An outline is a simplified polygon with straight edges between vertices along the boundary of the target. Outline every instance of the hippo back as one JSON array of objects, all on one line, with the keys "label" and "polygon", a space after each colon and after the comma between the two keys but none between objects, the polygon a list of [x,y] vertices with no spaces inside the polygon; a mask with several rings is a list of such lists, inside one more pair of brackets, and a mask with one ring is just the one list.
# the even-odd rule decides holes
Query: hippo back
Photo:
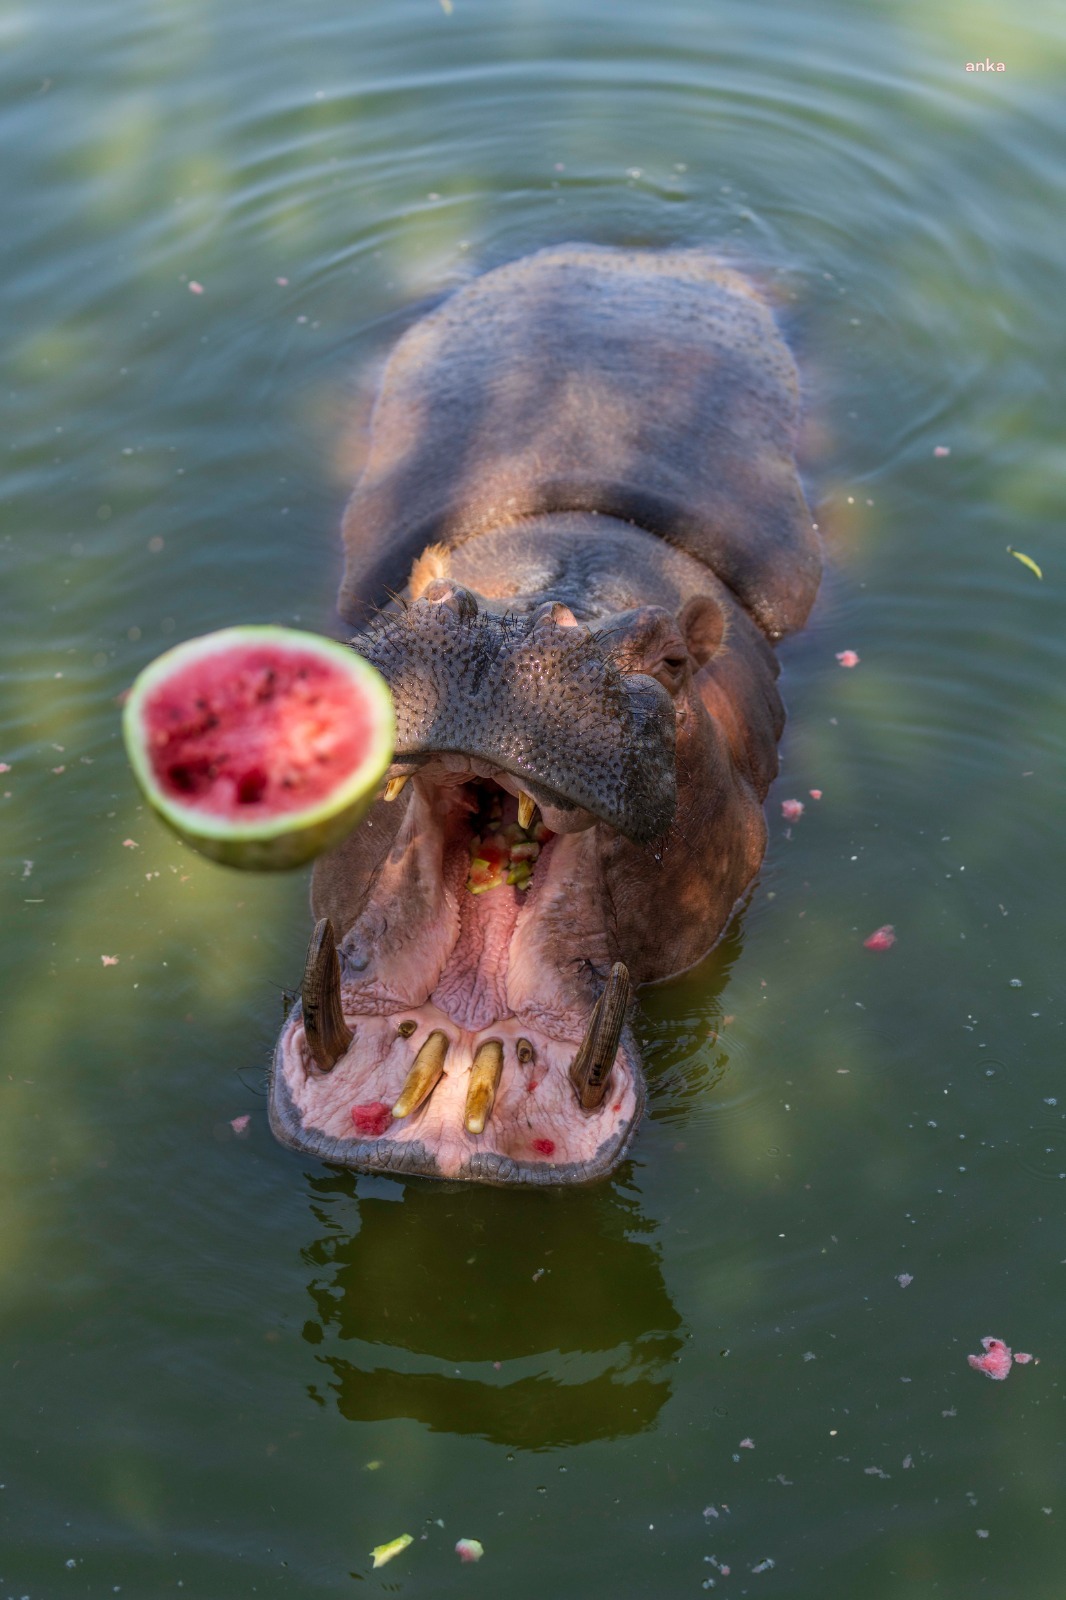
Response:
[{"label": "hippo back", "polygon": [[804,623],[821,575],[818,543],[794,462],[799,405],[796,369],[766,305],[746,279],[702,250],[651,252],[566,245],[545,250],[493,271],[460,290],[406,333],[388,361],[373,415],[368,457],[345,516],[346,569],[339,602],[342,615],[357,623],[365,607],[404,587],[413,560],[432,542],[454,548],[480,533],[559,511],[599,513],[636,524],[705,563],[737,596],[767,634],[774,638]]}]

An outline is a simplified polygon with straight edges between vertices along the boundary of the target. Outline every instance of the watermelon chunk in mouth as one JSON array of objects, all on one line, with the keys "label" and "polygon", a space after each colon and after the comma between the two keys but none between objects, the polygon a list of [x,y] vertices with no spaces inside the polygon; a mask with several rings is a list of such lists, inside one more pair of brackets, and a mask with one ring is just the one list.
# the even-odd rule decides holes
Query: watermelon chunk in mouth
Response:
[{"label": "watermelon chunk in mouth", "polygon": [[[638,1048],[628,1026],[622,1027],[603,1098],[584,1110],[570,1072],[613,966],[602,894],[600,856],[611,845],[610,827],[546,801],[525,828],[519,824],[519,786],[512,776],[483,760],[444,754],[412,773],[398,800],[377,805],[363,829],[317,867],[313,904],[336,924],[342,1032],[336,1059],[323,1071],[297,1002],[279,1037],[271,1080],[271,1125],[282,1142],[331,1162],[364,1170],[518,1185],[586,1182],[607,1174],[623,1156],[644,1107],[644,1084]],[[375,827],[395,831],[368,890],[357,891]]]},{"label": "watermelon chunk in mouth", "polygon": [[522,893],[531,887],[533,868],[543,845],[552,835],[543,822],[534,822],[527,828],[523,827],[517,815],[504,825],[502,791],[493,785],[479,787],[480,805],[470,846],[470,870],[465,887],[472,893],[478,894],[509,884]]}]

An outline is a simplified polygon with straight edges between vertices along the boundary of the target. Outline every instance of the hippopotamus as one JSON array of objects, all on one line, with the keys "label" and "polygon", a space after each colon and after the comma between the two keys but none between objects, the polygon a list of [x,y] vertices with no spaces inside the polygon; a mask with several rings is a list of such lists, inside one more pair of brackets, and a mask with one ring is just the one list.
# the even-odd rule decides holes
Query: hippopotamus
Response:
[{"label": "hippopotamus", "polygon": [[759,869],[767,840],[762,805],[776,770],[784,715],[773,643],[805,621],[820,582],[820,546],[795,463],[800,404],[796,368],[763,295],[748,278],[704,249],[636,250],[577,245],[545,249],[470,281],[402,335],[382,369],[360,476],[343,518],[345,565],[338,606],[356,649],[386,677],[396,705],[397,744],[387,783],[361,825],[315,865],[310,896],[315,923],[300,997],[281,1030],[270,1080],[272,1130],[292,1148],[356,1170],[512,1185],[583,1184],[612,1172],[632,1145],[647,1093],[632,1022],[634,990],[689,969],[713,948]]}]

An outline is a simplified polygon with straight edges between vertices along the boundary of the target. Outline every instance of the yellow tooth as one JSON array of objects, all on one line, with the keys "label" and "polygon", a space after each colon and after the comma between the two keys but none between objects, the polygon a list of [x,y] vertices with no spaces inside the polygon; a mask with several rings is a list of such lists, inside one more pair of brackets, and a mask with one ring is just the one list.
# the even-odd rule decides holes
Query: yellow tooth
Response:
[{"label": "yellow tooth", "polygon": [[391,1110],[394,1118],[405,1118],[425,1102],[441,1077],[450,1041],[442,1030],[433,1030],[423,1043],[407,1076],[399,1097]]},{"label": "yellow tooth", "polygon": [[398,796],[407,782],[410,775],[406,774],[392,779],[387,783],[384,793],[384,797],[385,801],[390,802],[394,801]]},{"label": "yellow tooth", "polygon": [[481,1134],[490,1115],[502,1072],[503,1058],[503,1048],[500,1040],[487,1040],[480,1044],[475,1054],[471,1070],[465,1109],[465,1126],[468,1132],[475,1135]]},{"label": "yellow tooth", "polygon": [[536,803],[530,796],[521,791],[518,801],[518,818],[519,824],[524,830],[528,830],[533,820],[536,809]]}]

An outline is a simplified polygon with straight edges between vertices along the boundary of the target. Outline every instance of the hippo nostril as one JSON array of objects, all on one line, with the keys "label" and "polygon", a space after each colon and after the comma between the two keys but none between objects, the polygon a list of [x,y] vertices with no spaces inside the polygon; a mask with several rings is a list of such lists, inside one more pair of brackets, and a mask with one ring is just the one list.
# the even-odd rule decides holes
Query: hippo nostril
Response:
[{"label": "hippo nostril", "polygon": [[574,627],[579,625],[575,616],[570,607],[561,602],[555,601],[545,603],[536,608],[532,615],[532,625],[534,629],[550,624],[563,627]]},{"label": "hippo nostril", "polygon": [[457,614],[460,620],[472,620],[478,613],[479,608],[477,599],[471,591],[446,579],[436,579],[429,584],[423,592],[421,598],[429,603],[446,605]]}]

